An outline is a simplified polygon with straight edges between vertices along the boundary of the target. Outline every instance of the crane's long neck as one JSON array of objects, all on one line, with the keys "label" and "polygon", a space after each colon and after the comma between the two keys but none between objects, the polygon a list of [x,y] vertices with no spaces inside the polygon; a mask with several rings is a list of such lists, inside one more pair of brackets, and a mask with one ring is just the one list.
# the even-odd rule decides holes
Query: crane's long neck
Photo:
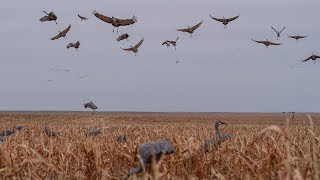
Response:
[{"label": "crane's long neck", "polygon": [[216,137],[218,141],[219,141],[221,137],[220,129],[219,128],[219,124],[217,124],[215,125]]}]

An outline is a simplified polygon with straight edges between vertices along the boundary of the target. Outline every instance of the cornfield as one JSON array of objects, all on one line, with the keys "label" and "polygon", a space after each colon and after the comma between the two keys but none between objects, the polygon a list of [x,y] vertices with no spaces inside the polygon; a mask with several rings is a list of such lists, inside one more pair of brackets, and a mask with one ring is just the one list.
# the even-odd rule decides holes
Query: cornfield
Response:
[{"label": "cornfield", "polygon": [[[23,125],[24,128],[10,136],[6,137],[6,141],[0,144],[0,179],[153,179],[316,179],[320,179],[320,114],[296,114],[293,120],[290,114],[280,113],[261,114],[237,113],[98,113],[92,116],[88,113],[39,113],[24,113],[6,112],[0,114],[0,132],[11,129],[16,125]],[[142,173],[127,177],[130,167],[138,167],[137,149],[141,143],[169,139],[176,150],[175,154],[164,155],[159,162],[149,167]],[[232,133],[233,137],[220,145],[215,147],[208,153],[204,153],[201,146],[205,140],[215,135],[213,123],[218,119],[228,124],[221,127],[222,133]],[[57,137],[48,138],[43,131],[45,126],[59,133]],[[85,135],[91,129],[100,129],[103,133],[95,137],[89,137]],[[117,142],[116,138],[121,135],[127,135],[127,142]]]}]

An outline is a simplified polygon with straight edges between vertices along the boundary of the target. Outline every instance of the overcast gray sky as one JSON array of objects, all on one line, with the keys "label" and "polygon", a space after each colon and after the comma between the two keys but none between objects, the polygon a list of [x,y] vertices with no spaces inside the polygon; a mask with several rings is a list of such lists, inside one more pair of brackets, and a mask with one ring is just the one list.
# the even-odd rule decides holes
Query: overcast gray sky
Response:
[{"label": "overcast gray sky", "polygon": [[[320,23],[318,23],[320,0],[266,0],[262,1],[252,0],[201,0],[197,1],[181,0],[92,0],[88,1],[70,0],[45,1],[41,0],[13,0],[0,2],[0,80],[1,84],[0,95],[0,110],[83,110],[82,104],[86,101],[94,101],[101,111],[245,111],[259,112],[280,111],[319,111],[320,89],[319,79],[320,71],[320,63],[315,64],[311,62],[304,63],[299,62],[313,53],[320,54],[319,40]],[[116,42],[115,39],[119,34],[112,32],[112,26],[99,20],[92,13],[93,9],[105,15],[128,19],[134,15],[138,18],[137,24],[119,28],[120,32],[127,32],[130,36],[130,41]],[[280,40],[283,46],[266,48],[262,45],[254,43],[249,39],[278,41],[270,26],[277,28],[287,27]],[[218,17],[231,17],[240,14],[240,18],[230,23],[225,30],[222,24],[209,19],[209,14]],[[176,31],[177,28],[182,28],[196,24],[203,19],[204,23],[194,34],[192,39],[188,35]],[[139,50],[138,56],[122,51],[119,47],[128,47],[137,43],[143,36],[145,40]],[[43,10],[55,12],[58,17],[58,26],[53,22],[40,22]],[[48,40],[69,25],[73,25],[66,38],[54,41]],[[174,40],[179,35],[177,50],[160,46],[165,39]],[[66,49],[66,44],[77,41],[82,42],[78,53],[73,49]],[[297,42],[286,37],[294,34],[309,35],[308,38]],[[90,19],[81,23],[77,16],[78,13]],[[289,66],[303,67],[300,69],[290,69]],[[72,72],[65,72],[61,69],[70,69]],[[50,66],[61,70],[52,71]],[[87,74],[86,78],[79,77]],[[181,62],[176,64],[176,59]]]}]

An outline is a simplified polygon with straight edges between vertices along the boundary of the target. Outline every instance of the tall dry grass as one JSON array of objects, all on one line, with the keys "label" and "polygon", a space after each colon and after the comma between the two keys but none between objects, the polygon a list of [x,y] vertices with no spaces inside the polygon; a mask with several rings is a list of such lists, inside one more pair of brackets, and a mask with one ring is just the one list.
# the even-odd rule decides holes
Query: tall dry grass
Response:
[{"label": "tall dry grass", "polygon": [[[164,139],[170,139],[175,147],[177,153],[164,156],[160,162],[151,167],[146,169],[143,173],[129,177],[129,179],[250,179],[319,179],[320,134],[319,115],[315,116],[297,115],[295,120],[291,120],[283,115],[255,115],[256,120],[250,115],[210,115],[206,116],[198,115],[163,115],[159,114],[143,115],[118,114],[90,116],[86,115],[32,114],[0,114],[1,123],[0,130],[4,130],[17,124],[21,124],[26,126],[23,130],[8,137],[6,142],[0,144],[0,179],[125,179],[131,166],[138,167],[138,159],[135,152],[141,143]],[[230,124],[222,128],[222,132],[229,132],[233,133],[233,139],[224,143],[219,147],[209,153],[204,153],[200,147],[204,140],[214,134],[213,126],[214,118],[218,118]],[[61,131],[61,135],[55,138],[49,138],[42,132],[45,125],[57,131]],[[103,131],[102,135],[95,137],[88,137],[84,134],[91,128],[99,128]],[[128,143],[117,143],[116,137],[125,133],[128,137]]]}]

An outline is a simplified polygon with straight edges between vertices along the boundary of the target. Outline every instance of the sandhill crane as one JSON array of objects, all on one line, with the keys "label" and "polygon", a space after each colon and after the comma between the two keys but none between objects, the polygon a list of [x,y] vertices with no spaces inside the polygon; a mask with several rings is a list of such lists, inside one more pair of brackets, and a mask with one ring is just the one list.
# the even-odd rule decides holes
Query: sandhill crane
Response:
[{"label": "sandhill crane", "polygon": [[68,26],[68,27],[61,32],[59,30],[59,34],[58,34],[55,36],[51,38],[51,40],[55,40],[61,38],[59,37],[64,37],[65,38],[67,33],[68,33],[71,28],[71,25]]},{"label": "sandhill crane", "polygon": [[80,21],[87,20],[89,19],[85,17],[78,14],[78,17],[82,20]]},{"label": "sandhill crane", "polygon": [[44,130],[44,131],[47,136],[51,138],[51,137],[55,137],[59,134],[57,133],[52,130],[49,130],[46,126]]},{"label": "sandhill crane", "polygon": [[5,142],[5,138],[1,137],[0,138],[0,142]]},{"label": "sandhill crane", "polygon": [[67,49],[68,49],[72,47],[73,47],[77,50],[75,51],[78,51],[78,49],[80,46],[80,42],[78,41],[75,43],[70,43],[67,45]]},{"label": "sandhill crane", "polygon": [[17,126],[13,126],[15,127],[11,130],[7,130],[0,133],[0,137],[4,137],[9,136],[13,134],[17,131],[21,130],[23,127],[24,126],[18,125]]},{"label": "sandhill crane", "polygon": [[216,18],[212,16],[209,14],[210,17],[215,20],[219,22],[223,22],[221,23],[225,26],[223,27],[226,28],[229,22],[230,22],[238,18],[240,15],[230,18],[223,18],[225,17],[221,18]]},{"label": "sandhill crane", "polygon": [[166,40],[166,41],[162,43],[162,45],[166,45],[168,47],[171,45],[173,45],[176,51],[176,44],[179,39],[179,37],[177,37],[175,41]]},{"label": "sandhill crane", "polygon": [[84,105],[84,108],[91,108],[93,110],[92,114],[92,116],[97,108],[98,110],[98,107],[91,101],[87,103],[82,104]]},{"label": "sandhill crane", "polygon": [[138,43],[134,46],[132,48],[132,46],[129,48],[123,49],[125,48],[120,48],[126,51],[131,51],[135,53],[135,55],[137,55],[138,49],[142,44],[144,40],[144,38],[142,38],[139,43]]},{"label": "sandhill crane", "polygon": [[45,16],[44,16],[38,20],[42,21],[41,22],[49,21],[53,21],[57,24],[58,24],[56,20],[57,20],[57,17],[53,11],[52,10],[49,14],[45,11],[42,11],[47,15]]},{"label": "sandhill crane", "polygon": [[121,34],[118,38],[115,39],[118,41],[122,41],[120,40],[128,39],[130,37],[126,32],[125,34]]},{"label": "sandhill crane", "polygon": [[292,36],[287,36],[290,38],[298,40],[301,39],[308,37],[309,36],[305,36],[296,35]]},{"label": "sandhill crane", "polygon": [[87,134],[89,136],[96,136],[100,134],[101,134],[103,133],[99,130],[89,130]]},{"label": "sandhill crane", "polygon": [[203,143],[202,147],[204,151],[204,152],[208,152],[210,148],[210,147],[215,146],[220,144],[226,140],[231,139],[232,137],[232,135],[228,133],[222,135],[220,131],[219,126],[223,124],[227,124],[221,121],[216,121],[215,124],[215,134],[217,134],[213,137],[209,139],[205,140],[204,145]]},{"label": "sandhill crane", "polygon": [[162,140],[164,141],[158,141],[145,143],[140,146],[137,152],[140,157],[139,158],[139,164],[140,164],[138,168],[130,168],[129,175],[130,177],[130,175],[142,172],[144,168],[151,164],[153,159],[157,162],[159,161],[162,155],[166,154],[170,154],[175,153],[175,150],[173,146],[170,141],[166,140]]},{"label": "sandhill crane", "polygon": [[125,135],[121,135],[117,137],[116,141],[120,143],[127,142],[127,136]]},{"label": "sandhill crane", "polygon": [[307,58],[301,62],[305,62],[310,60],[314,61],[315,64],[315,60],[319,58],[320,58],[320,56],[312,54],[312,55]]},{"label": "sandhill crane", "polygon": [[191,27],[188,26],[188,28],[182,29],[177,29],[177,31],[189,33],[191,38],[192,36],[192,35],[196,29],[197,29],[202,25],[203,21],[201,21],[201,22]]},{"label": "sandhill crane", "polygon": [[103,15],[99,13],[94,10],[93,13],[97,18],[107,23],[112,24],[113,28],[113,33],[114,31],[115,26],[117,29],[117,33],[118,31],[118,27],[123,26],[125,26],[133,24],[137,22],[137,18],[134,16],[130,19],[119,19],[112,16],[113,17],[110,17]]},{"label": "sandhill crane", "polygon": [[267,40],[265,41],[257,41],[253,39],[250,39],[253,41],[257,43],[259,43],[263,44],[267,47],[271,45],[281,45],[281,43],[274,43]]},{"label": "sandhill crane", "polygon": [[271,26],[271,29],[274,30],[277,35],[277,39],[279,39],[281,36],[282,31],[287,27],[284,27],[279,31],[274,28]]}]

